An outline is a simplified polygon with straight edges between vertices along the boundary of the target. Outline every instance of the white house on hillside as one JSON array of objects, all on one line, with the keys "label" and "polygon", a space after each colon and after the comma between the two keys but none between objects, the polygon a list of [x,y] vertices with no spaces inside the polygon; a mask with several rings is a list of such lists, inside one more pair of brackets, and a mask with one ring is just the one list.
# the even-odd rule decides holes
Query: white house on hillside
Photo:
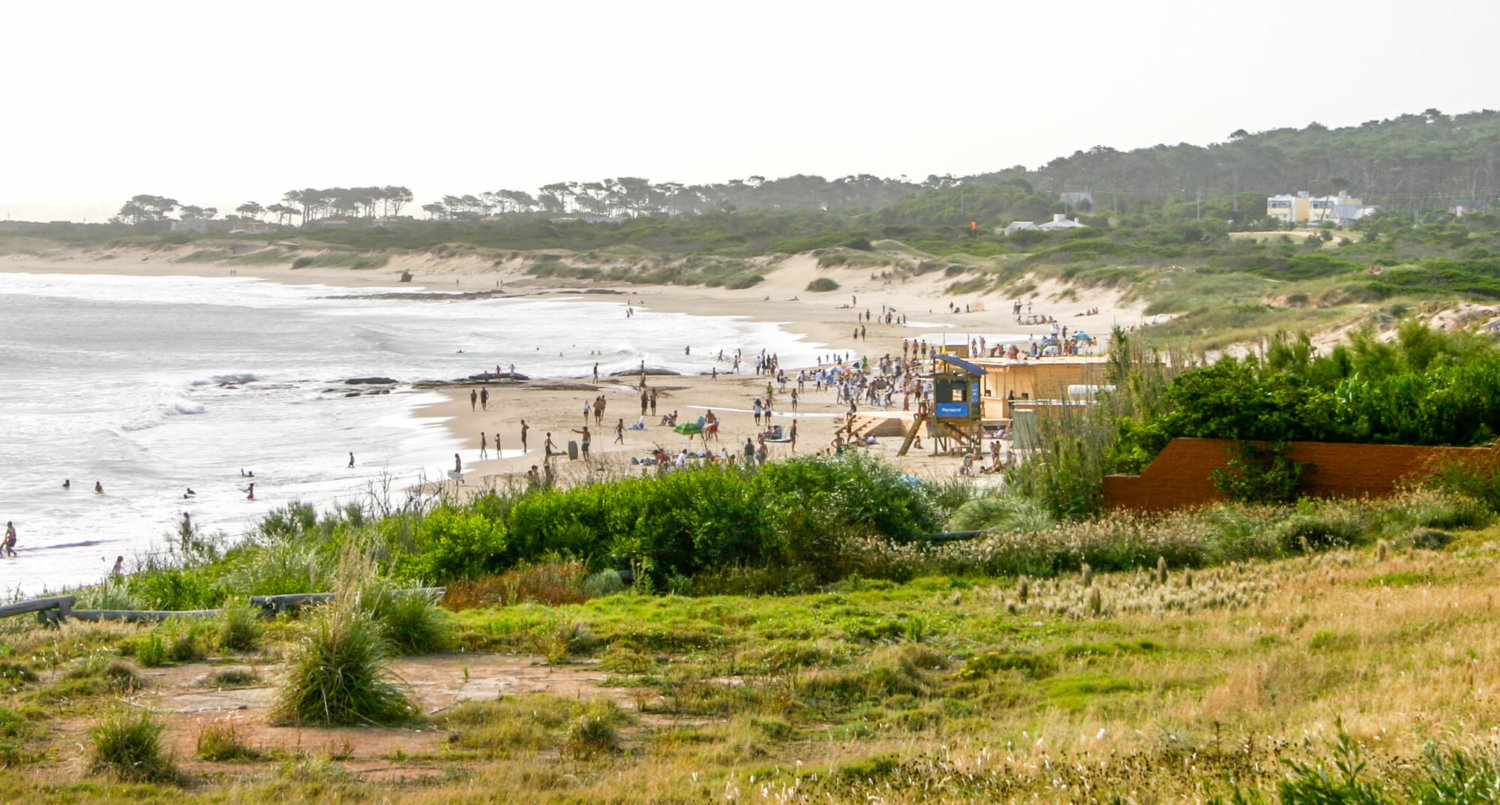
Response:
[{"label": "white house on hillside", "polygon": [[1065,214],[1057,213],[1053,215],[1053,220],[1047,223],[1041,224],[1037,228],[1044,231],[1063,231],[1081,228],[1087,228],[1087,226],[1069,218]]}]

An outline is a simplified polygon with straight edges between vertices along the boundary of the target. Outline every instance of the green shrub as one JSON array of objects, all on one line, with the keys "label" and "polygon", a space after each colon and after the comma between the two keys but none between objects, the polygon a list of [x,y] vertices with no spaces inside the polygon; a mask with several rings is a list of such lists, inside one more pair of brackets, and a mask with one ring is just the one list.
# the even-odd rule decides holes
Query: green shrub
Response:
[{"label": "green shrub", "polygon": [[261,677],[252,669],[240,669],[232,668],[215,672],[207,678],[207,683],[212,686],[220,688],[246,687],[257,684],[261,681]]},{"label": "green shrub", "polygon": [[251,607],[231,607],[225,609],[219,619],[217,631],[217,643],[220,649],[225,651],[244,652],[252,651],[257,648],[264,629],[259,620],[259,610]]},{"label": "green shrub", "polygon": [[149,711],[116,710],[106,715],[90,732],[93,743],[91,769],[96,773],[109,773],[123,780],[138,782],[174,782],[177,778],[177,772],[171,759],[163,754],[162,740],[163,726],[153,718]]},{"label": "green shrub", "polygon": [[1209,474],[1214,487],[1232,501],[1251,503],[1289,503],[1295,501],[1304,487],[1303,476],[1305,467],[1302,463],[1293,461],[1288,457],[1289,445],[1285,442],[1277,442],[1264,447],[1252,442],[1241,441],[1236,443],[1227,469],[1214,469]]},{"label": "green shrub", "polygon": [[1491,512],[1500,513],[1500,462],[1488,456],[1475,459],[1442,461],[1434,466],[1424,486],[1446,493],[1476,500]]},{"label": "green shrub", "polygon": [[487,516],[474,508],[445,504],[428,513],[415,529],[413,549],[396,557],[393,574],[400,579],[422,579],[440,583],[452,580],[472,578],[502,569],[507,555],[507,529],[502,519]]},{"label": "green shrub", "polygon": [[158,625],[156,631],[164,631],[167,642],[167,659],[172,662],[190,662],[204,659],[207,653],[205,648],[213,629],[213,625],[205,621],[171,618]]},{"label": "green shrub", "polygon": [[25,685],[34,683],[38,681],[38,676],[29,664],[8,660],[0,660],[0,682],[5,687],[13,690]]},{"label": "green shrub", "polygon": [[1306,508],[1277,525],[1276,531],[1279,543],[1285,551],[1292,552],[1310,549],[1316,551],[1356,544],[1366,533],[1361,523],[1340,511],[1318,511],[1310,507]]},{"label": "green shrub", "polygon": [[619,572],[612,569],[606,569],[597,573],[587,576],[583,582],[583,587],[591,597],[602,597],[616,594],[624,590],[625,585]]},{"label": "green shrub", "polygon": [[365,724],[398,724],[412,721],[419,714],[416,706],[390,679],[388,662],[389,648],[378,623],[367,613],[345,603],[323,606],[307,625],[291,662],[291,666],[273,711],[273,717],[278,723],[338,726]]},{"label": "green shrub", "polygon": [[169,651],[168,642],[159,631],[154,629],[138,640],[135,645],[135,654],[138,662],[145,667],[158,667],[169,663]]},{"label": "green shrub", "polygon": [[144,687],[144,683],[131,667],[121,662],[116,661],[109,664],[102,670],[101,675],[107,684],[118,692],[127,693],[137,691]]},{"label": "green shrub", "polygon": [[836,290],[840,287],[836,281],[830,278],[825,277],[821,277],[813,280],[807,285],[806,290],[810,292],[828,292]]},{"label": "green shrub", "polygon": [[577,719],[568,730],[563,747],[565,755],[585,759],[602,754],[613,754],[621,751],[618,731],[600,715],[584,715]]},{"label": "green shrub", "polygon": [[949,519],[947,527],[955,531],[988,530],[1034,533],[1047,530],[1056,523],[1043,503],[1014,494],[1000,493],[972,499],[956,509]]},{"label": "green shrub", "polygon": [[196,754],[201,759],[213,762],[238,761],[255,761],[263,758],[263,753],[247,744],[241,739],[236,726],[233,722],[223,722],[206,725],[199,734],[196,743]]},{"label": "green shrub", "polygon": [[451,644],[451,627],[449,614],[441,609],[426,595],[392,590],[367,591],[366,596],[371,602],[371,615],[381,627],[383,636],[395,653],[406,655],[431,654],[447,650]]}]

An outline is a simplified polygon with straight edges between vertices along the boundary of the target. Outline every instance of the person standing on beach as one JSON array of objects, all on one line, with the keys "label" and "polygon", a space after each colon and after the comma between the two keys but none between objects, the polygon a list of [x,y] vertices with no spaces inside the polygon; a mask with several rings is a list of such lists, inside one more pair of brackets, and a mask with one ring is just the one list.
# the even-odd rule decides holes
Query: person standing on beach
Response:
[{"label": "person standing on beach", "polygon": [[487,406],[489,397],[489,393],[487,387],[481,388],[479,397],[482,410],[487,410]]},{"label": "person standing on beach", "polygon": [[650,392],[650,397],[649,401],[650,407],[650,412],[652,416],[655,416],[657,412],[658,394],[658,390],[656,388],[652,388]]},{"label": "person standing on beach", "polygon": [[645,417],[648,411],[649,399],[648,393],[643,386],[640,397],[640,408],[641,416]]},{"label": "person standing on beach", "polygon": [[520,423],[520,437],[523,448],[523,455],[527,450],[527,435],[529,427],[523,418]]},{"label": "person standing on beach", "polygon": [[586,462],[588,458],[591,439],[591,434],[588,426],[586,423],[582,429],[572,429],[573,432],[581,434],[580,445],[580,451],[581,455]]},{"label": "person standing on beach", "polygon": [[348,468],[355,468],[355,459],[354,455],[351,450],[349,454]]},{"label": "person standing on beach", "polygon": [[624,435],[625,427],[623,423],[623,418],[620,418],[617,422],[615,430],[615,444],[624,444]]},{"label": "person standing on beach", "polygon": [[15,557],[16,553],[14,549],[17,539],[17,533],[12,521],[7,522],[6,532],[3,543],[4,550],[7,556],[11,557]]},{"label": "person standing on beach", "polygon": [[479,452],[479,459],[487,459],[487,448],[488,446],[485,432],[481,431],[481,444]]},{"label": "person standing on beach", "polygon": [[591,413],[592,407],[590,403],[586,401],[583,406],[583,425],[587,427]]},{"label": "person standing on beach", "polygon": [[789,431],[789,439],[791,450],[794,454],[796,450],[797,432],[798,429],[797,424],[797,420],[794,419]]},{"label": "person standing on beach", "polygon": [[471,393],[470,397],[471,403],[471,411],[476,409],[478,398],[478,394],[477,390],[471,389]]},{"label": "person standing on beach", "polygon": [[593,366],[593,381],[597,383],[599,379],[599,364],[596,362]]},{"label": "person standing on beach", "polygon": [[457,475],[461,475],[462,471],[462,467],[461,458],[459,454],[455,452],[455,466],[454,473]]}]

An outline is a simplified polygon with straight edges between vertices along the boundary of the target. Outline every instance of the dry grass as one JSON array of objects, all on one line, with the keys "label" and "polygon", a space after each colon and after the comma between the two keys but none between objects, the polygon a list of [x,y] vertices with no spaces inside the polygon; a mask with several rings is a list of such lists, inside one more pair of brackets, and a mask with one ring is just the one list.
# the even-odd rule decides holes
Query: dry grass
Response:
[{"label": "dry grass", "polygon": [[550,606],[581,603],[592,597],[583,584],[587,574],[583,564],[575,560],[566,560],[514,569],[503,574],[470,581],[457,581],[449,584],[442,603],[444,607],[455,611],[480,607],[526,603],[536,603]]},{"label": "dry grass", "polygon": [[[1163,584],[1152,559],[1135,571],[1078,573],[1026,579],[926,578],[902,585],[874,581],[807,596],[697,598],[616,596],[575,604],[473,610],[456,615],[473,636],[487,623],[499,634],[533,628],[543,645],[595,644],[589,653],[622,691],[626,713],[600,725],[588,699],[528,697],[465,706],[444,714],[444,754],[414,761],[414,768],[451,763],[456,771],[419,788],[359,779],[330,759],[326,773],[277,776],[273,760],[240,763],[236,799],[331,796],[330,784],[349,799],[400,799],[416,803],[461,801],[497,791],[528,801],[868,801],[1108,801],[1115,793],[1137,802],[1201,801],[1224,790],[1224,779],[1267,790],[1288,772],[1283,760],[1325,760],[1340,729],[1362,746],[1373,778],[1395,784],[1431,742],[1486,753],[1500,744],[1500,612],[1494,610],[1499,529],[1468,532],[1442,552],[1386,545],[1205,569],[1173,569]],[[45,800],[42,790],[0,781],[6,800]],[[209,781],[189,788],[183,796],[221,797],[227,789]],[[82,651],[100,636],[74,630],[63,642]],[[6,702],[17,710],[46,678]],[[568,579],[571,574],[551,570],[529,578]]]}]

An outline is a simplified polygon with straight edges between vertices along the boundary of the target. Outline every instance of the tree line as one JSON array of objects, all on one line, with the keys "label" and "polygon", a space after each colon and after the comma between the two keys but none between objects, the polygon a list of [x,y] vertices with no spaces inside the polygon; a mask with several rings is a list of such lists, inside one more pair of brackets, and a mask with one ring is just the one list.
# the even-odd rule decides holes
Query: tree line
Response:
[{"label": "tree line", "polygon": [[[1431,210],[1462,202],[1488,210],[1500,200],[1500,113],[1487,110],[1457,115],[1432,110],[1336,129],[1313,123],[1301,129],[1284,128],[1255,133],[1237,129],[1223,143],[1160,145],[1123,152],[1103,145],[1058,158],[1034,170],[1021,166],[965,176],[931,175],[920,181],[861,174],[832,178],[801,174],[772,180],[760,175],[714,183],[691,184],[634,177],[554,182],[531,191],[507,188],[443,196],[419,207],[428,219],[447,221],[471,221],[510,215],[578,216],[608,218],[702,215],[754,211],[800,211],[874,215],[883,225],[922,224],[958,225],[972,219],[998,223],[1039,219],[1059,210],[1122,217],[1222,218],[1243,225],[1263,224],[1267,195],[1305,190],[1320,195],[1346,192],[1389,210]],[[270,215],[283,225],[295,220],[398,218],[413,200],[412,190],[402,186],[295,188],[271,205],[248,201],[236,208],[236,217],[259,220]],[[163,196],[139,195],[122,206],[115,220],[125,223],[159,222],[175,211],[185,218],[213,218],[218,210],[181,204]],[[1061,193],[1091,193],[1092,199],[1063,203]]]}]

